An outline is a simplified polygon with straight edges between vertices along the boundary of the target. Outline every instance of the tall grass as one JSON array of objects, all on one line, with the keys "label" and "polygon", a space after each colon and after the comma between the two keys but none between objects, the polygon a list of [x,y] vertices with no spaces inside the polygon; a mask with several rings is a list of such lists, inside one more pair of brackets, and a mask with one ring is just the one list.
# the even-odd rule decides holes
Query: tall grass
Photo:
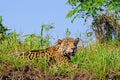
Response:
[{"label": "tall grass", "polygon": [[[88,75],[94,74],[94,77],[97,79],[105,79],[108,74],[110,74],[109,76],[113,74],[113,73],[117,74],[118,73],[120,68],[119,69],[120,63],[120,46],[113,42],[109,42],[109,44],[101,44],[89,45],[89,47],[88,47],[82,51],[79,52],[78,50],[78,52],[76,56],[76,57],[73,58],[73,62],[78,65],[80,69],[86,69],[91,73]],[[118,42],[117,44],[119,44]]]}]

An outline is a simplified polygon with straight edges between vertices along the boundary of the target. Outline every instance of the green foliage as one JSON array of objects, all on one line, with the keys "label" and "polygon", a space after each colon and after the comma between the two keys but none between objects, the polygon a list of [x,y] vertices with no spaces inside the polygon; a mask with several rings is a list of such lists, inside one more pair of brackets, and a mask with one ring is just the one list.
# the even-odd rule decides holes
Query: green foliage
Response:
[{"label": "green foliage", "polygon": [[[50,36],[49,35],[49,31],[54,28],[54,26],[53,28],[54,23],[52,23],[47,25],[46,24],[42,24],[41,27],[40,34],[41,38],[40,42],[41,48],[45,48],[49,46],[49,42],[48,44]],[[46,45],[43,44],[46,43]],[[45,36],[45,37],[44,38],[44,36]]]},{"label": "green foliage", "polygon": [[120,57],[119,54],[120,56],[119,50],[120,52],[120,46],[117,45],[117,49],[115,46],[116,44],[120,44],[119,43],[115,41],[116,42],[109,42],[109,44],[103,44],[89,45],[86,49],[85,51],[85,49],[77,53],[76,57],[74,57],[72,61],[76,64],[80,66],[78,67],[82,69],[82,70],[87,69],[91,74],[88,75],[95,74],[94,77],[95,79],[99,79],[106,80],[106,75],[113,76],[113,74],[111,73],[117,74],[119,71],[119,66],[120,60],[119,62]]},{"label": "green foliage", "polygon": [[29,34],[24,36],[25,38],[25,42],[29,47],[30,45],[29,50],[35,50],[39,49],[46,48],[50,45],[49,39],[50,39],[49,31],[53,29],[53,27],[54,29],[53,24],[45,25],[47,24],[42,24],[40,28],[41,28],[40,33],[40,35],[33,34]]},{"label": "green foliage", "polygon": [[86,0],[68,0],[67,3],[74,7],[73,10],[69,11],[66,17],[69,18],[69,17],[73,17],[73,22],[75,18],[80,17],[86,17],[84,18],[90,17],[94,17],[100,13],[102,12],[106,13],[105,12],[109,14],[114,13],[119,14],[120,10],[120,4],[119,0],[111,1],[113,0],[88,0],[90,1]]},{"label": "green foliage", "polygon": [[80,1],[78,0],[68,0],[67,3],[69,3],[71,5],[75,5]]},{"label": "green foliage", "polygon": [[[15,33],[17,32],[10,32],[7,36],[7,38],[1,43],[0,48],[0,54],[5,55],[11,54],[17,52],[21,51],[28,50],[28,45],[24,45],[26,44],[19,40],[21,39],[19,37],[22,35],[20,34]],[[14,59],[9,58],[12,60]]]},{"label": "green foliage", "polygon": [[4,40],[6,37],[6,31],[8,31],[8,30],[7,26],[3,26],[2,23],[2,16],[0,16],[0,42]]},{"label": "green foliage", "polygon": [[34,49],[35,50],[41,48],[41,42],[40,44],[41,38],[41,36],[33,34],[27,34],[29,35],[25,35],[25,40],[24,40],[27,46],[28,45],[29,46],[29,50],[33,50]]},{"label": "green foliage", "polygon": [[68,28],[66,30],[66,37],[70,37],[71,32],[70,32]]},{"label": "green foliage", "polygon": [[2,16],[0,16],[0,23],[2,23]]},{"label": "green foliage", "polygon": [[[74,8],[70,11],[68,13],[66,16],[66,18],[72,18],[71,22],[73,23],[76,18],[85,18],[85,23],[90,16],[92,23],[91,28],[95,34],[97,41],[101,42],[102,43],[106,41],[116,39],[120,41],[119,36],[120,36],[120,32],[119,27],[120,25],[117,24],[120,24],[116,21],[120,19],[120,1],[118,0],[112,1],[114,0],[69,0],[66,2]],[[117,38],[113,38],[112,36],[117,36]]]}]

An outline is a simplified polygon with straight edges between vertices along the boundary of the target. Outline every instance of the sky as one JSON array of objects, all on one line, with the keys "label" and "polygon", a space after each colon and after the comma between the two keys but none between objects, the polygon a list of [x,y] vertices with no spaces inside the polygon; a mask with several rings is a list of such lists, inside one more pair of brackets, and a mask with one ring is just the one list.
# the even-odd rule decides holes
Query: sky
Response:
[{"label": "sky", "polygon": [[50,35],[54,36],[56,38],[61,38],[65,37],[65,34],[66,28],[70,28],[69,29],[71,33],[71,37],[77,37],[76,33],[77,34],[84,33],[86,30],[88,26],[86,25],[84,25],[84,19],[80,18],[75,20],[75,22],[73,23],[71,23],[71,19],[69,18],[65,18],[66,15],[72,8],[73,7],[67,4],[66,5],[67,0],[1,0],[0,3],[0,16],[2,16],[3,20],[3,25],[8,26],[8,28],[12,30],[12,31],[16,31],[18,33],[22,33],[23,35],[28,34],[33,34],[31,33],[40,34],[40,28],[41,24],[45,24],[56,23],[54,24],[54,28],[50,33]]}]

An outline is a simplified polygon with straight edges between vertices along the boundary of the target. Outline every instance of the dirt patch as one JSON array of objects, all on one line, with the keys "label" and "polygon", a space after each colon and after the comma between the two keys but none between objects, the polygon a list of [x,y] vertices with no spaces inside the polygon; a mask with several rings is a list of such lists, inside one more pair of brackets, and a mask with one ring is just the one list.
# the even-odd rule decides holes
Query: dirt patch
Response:
[{"label": "dirt patch", "polygon": [[[20,70],[21,69],[17,70],[13,67],[12,68],[11,64],[4,62],[0,61],[0,72],[3,74],[0,74],[0,80],[92,80],[97,79],[93,77],[95,77],[95,74],[93,73],[91,73],[86,70],[81,70],[75,73],[74,74],[72,78],[71,79],[70,75],[64,72],[64,73],[57,74],[55,75],[49,74],[47,73],[46,75],[46,71],[43,70],[45,69],[40,69],[31,67],[29,66],[25,66],[24,69]],[[111,73],[110,75],[110,73],[106,75],[106,79],[104,80],[118,80],[120,79],[120,75],[117,74],[119,73]]]},{"label": "dirt patch", "polygon": [[25,66],[23,70],[17,70],[13,68],[10,64],[4,62],[0,62],[1,67],[1,71],[0,72],[2,73],[0,79],[1,80],[70,80],[70,78],[68,77],[62,78],[59,76],[53,76],[49,74],[45,74],[45,71],[42,69],[34,68],[29,66]]},{"label": "dirt patch", "polygon": [[[3,75],[1,76],[1,80],[45,80],[46,78],[45,79],[45,74],[42,70],[34,68],[28,67],[30,66],[25,66],[24,70],[16,71],[14,70],[16,69],[8,69],[8,70],[4,68],[4,70],[2,70]],[[6,68],[7,68],[7,67],[6,66]]]}]

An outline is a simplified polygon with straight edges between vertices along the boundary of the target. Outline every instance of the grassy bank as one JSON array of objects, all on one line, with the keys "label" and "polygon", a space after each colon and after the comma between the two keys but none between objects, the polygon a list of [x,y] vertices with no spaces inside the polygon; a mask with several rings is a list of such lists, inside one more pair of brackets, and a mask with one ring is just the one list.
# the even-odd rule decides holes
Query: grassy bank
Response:
[{"label": "grassy bank", "polygon": [[[14,57],[10,54],[17,51],[23,51],[35,49],[40,49],[39,47],[41,46],[39,42],[39,38],[35,38],[36,40],[36,42],[31,42],[31,40],[27,39],[30,41],[24,42],[19,42],[16,37],[15,32],[13,36],[9,38],[4,40],[0,45],[0,66],[0,72],[1,70],[0,76],[1,76],[7,73],[5,73],[5,69],[8,70],[14,69],[14,73],[16,71],[25,71],[26,66],[29,66],[32,70],[36,69],[34,70],[38,69],[38,71],[42,69],[42,75],[43,73],[46,77],[50,77],[53,79],[57,77],[60,77],[60,79],[64,78],[68,78],[72,80],[72,79],[76,80],[80,78],[83,79],[87,79],[85,80],[92,79],[90,80],[95,79],[100,80],[100,79],[104,80],[109,79],[120,79],[120,43],[116,41],[106,42],[108,43],[103,44],[97,43],[93,43],[80,50],[78,49],[77,53],[76,51],[76,56],[72,58],[72,62],[77,65],[78,65],[78,68],[76,69],[72,69],[69,67],[66,68],[65,66],[61,67],[56,70],[55,68],[51,69],[49,69],[46,65],[45,59],[39,59],[39,62],[33,61],[35,60],[29,61],[25,59],[27,58],[19,57]],[[6,69],[4,66],[5,63],[9,68]],[[47,45],[51,43],[50,42],[47,42],[43,45]],[[29,37],[32,39],[35,39],[31,37]]]}]

